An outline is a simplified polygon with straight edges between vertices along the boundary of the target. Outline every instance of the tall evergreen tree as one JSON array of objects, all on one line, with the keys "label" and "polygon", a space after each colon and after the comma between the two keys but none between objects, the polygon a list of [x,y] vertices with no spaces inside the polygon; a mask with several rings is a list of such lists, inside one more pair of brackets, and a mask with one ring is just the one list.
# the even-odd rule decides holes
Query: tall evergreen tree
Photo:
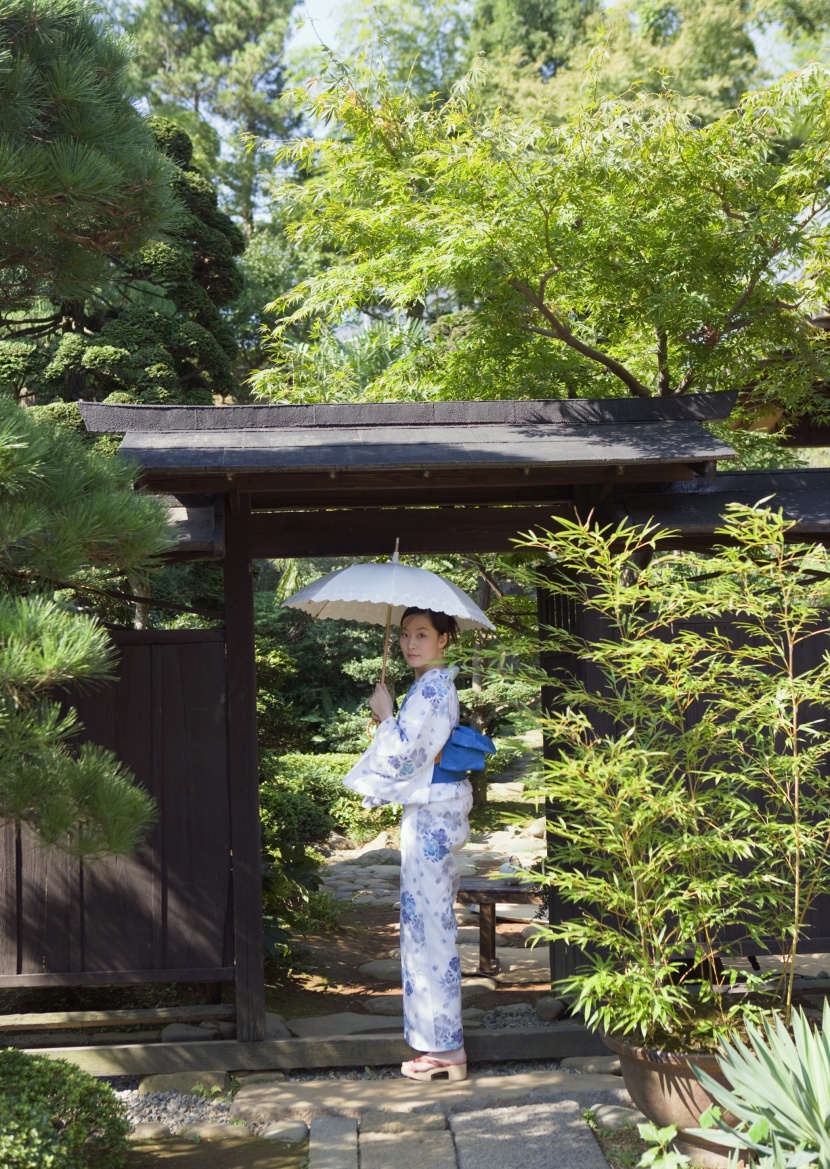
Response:
[{"label": "tall evergreen tree", "polygon": [[0,0],[0,311],[16,308],[42,294],[60,302],[93,288],[107,272],[112,253],[134,250],[173,224],[177,212],[170,188],[171,165],[155,148],[149,128],[133,104],[128,83],[128,57],[122,44],[107,30],[97,9],[83,0]]},{"label": "tall evergreen tree", "polygon": [[283,136],[290,126],[287,109],[279,101],[283,89],[285,42],[290,29],[294,0],[264,0],[256,5],[243,0],[146,0],[138,5],[127,0],[120,7],[120,19],[136,46],[135,68],[152,111],[175,119],[199,143],[214,147],[213,159],[199,153],[197,162],[228,189],[227,207],[240,218],[247,231],[253,226],[257,204],[260,161],[239,136],[266,140]]}]

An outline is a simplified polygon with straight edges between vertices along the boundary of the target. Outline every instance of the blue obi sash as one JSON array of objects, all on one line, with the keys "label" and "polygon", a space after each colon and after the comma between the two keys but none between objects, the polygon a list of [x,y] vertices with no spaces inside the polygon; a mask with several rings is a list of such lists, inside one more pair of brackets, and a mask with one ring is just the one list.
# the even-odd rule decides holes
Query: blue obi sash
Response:
[{"label": "blue obi sash", "polygon": [[432,783],[460,782],[466,779],[468,770],[479,771],[484,769],[487,755],[495,753],[496,749],[493,740],[468,726],[459,726],[454,729],[448,741],[437,756],[433,771]]}]

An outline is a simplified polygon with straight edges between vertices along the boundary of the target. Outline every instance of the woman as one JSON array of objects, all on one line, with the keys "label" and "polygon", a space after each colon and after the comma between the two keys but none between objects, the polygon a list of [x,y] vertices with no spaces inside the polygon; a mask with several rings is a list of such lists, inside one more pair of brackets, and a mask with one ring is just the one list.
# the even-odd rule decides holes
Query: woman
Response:
[{"label": "woman", "polygon": [[457,926],[454,909],[458,880],[457,854],[468,839],[472,789],[469,781],[435,767],[435,761],[459,721],[458,696],[453,682],[458,669],[444,664],[446,645],[457,638],[458,628],[453,616],[410,607],[402,616],[400,642],[403,655],[416,677],[395,719],[392,695],[384,685],[377,686],[369,703],[379,727],[372,743],[344,781],[349,788],[365,796],[364,807],[394,802],[403,804],[401,827],[401,900],[400,933],[404,999],[405,1039],[423,1055],[402,1065],[402,1075],[418,1081],[443,1076],[455,1081],[467,1078],[461,1018],[461,968],[456,946]]}]

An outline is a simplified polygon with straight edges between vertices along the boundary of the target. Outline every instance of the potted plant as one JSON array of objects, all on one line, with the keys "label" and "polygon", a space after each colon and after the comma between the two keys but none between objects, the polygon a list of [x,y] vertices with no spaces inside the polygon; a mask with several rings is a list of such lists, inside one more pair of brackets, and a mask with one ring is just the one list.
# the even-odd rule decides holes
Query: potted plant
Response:
[{"label": "potted plant", "polygon": [[[706,555],[672,553],[657,530],[559,520],[555,533],[531,534],[522,544],[547,553],[555,568],[537,579],[569,601],[575,627],[548,629],[546,648],[561,655],[553,707],[542,717],[548,748],[543,789],[548,803],[549,855],[540,879],[556,888],[564,920],[551,925],[547,935],[577,955],[574,971],[557,988],[620,1055],[626,1083],[634,1100],[656,1124],[694,1127],[709,1098],[696,1096],[695,1065],[722,1079],[714,1054],[722,1040],[779,1009],[787,1025],[793,1006],[795,949],[817,897],[830,889],[830,779],[828,775],[830,679],[827,621],[830,598],[825,552],[789,542],[791,525],[767,508],[732,505],[715,549]],[[755,974],[730,961],[741,950],[778,957],[781,976]]]}]

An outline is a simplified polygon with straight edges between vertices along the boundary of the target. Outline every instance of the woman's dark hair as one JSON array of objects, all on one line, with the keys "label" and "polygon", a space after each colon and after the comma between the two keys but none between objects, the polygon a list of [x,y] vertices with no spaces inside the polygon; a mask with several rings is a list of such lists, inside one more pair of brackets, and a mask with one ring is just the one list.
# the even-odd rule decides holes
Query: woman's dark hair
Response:
[{"label": "woman's dark hair", "polygon": [[439,635],[448,634],[449,643],[455,643],[459,636],[459,628],[455,617],[442,613],[416,607],[411,607],[406,609],[401,618],[400,624],[401,628],[408,618],[415,615],[422,615],[429,619],[434,628]]}]

